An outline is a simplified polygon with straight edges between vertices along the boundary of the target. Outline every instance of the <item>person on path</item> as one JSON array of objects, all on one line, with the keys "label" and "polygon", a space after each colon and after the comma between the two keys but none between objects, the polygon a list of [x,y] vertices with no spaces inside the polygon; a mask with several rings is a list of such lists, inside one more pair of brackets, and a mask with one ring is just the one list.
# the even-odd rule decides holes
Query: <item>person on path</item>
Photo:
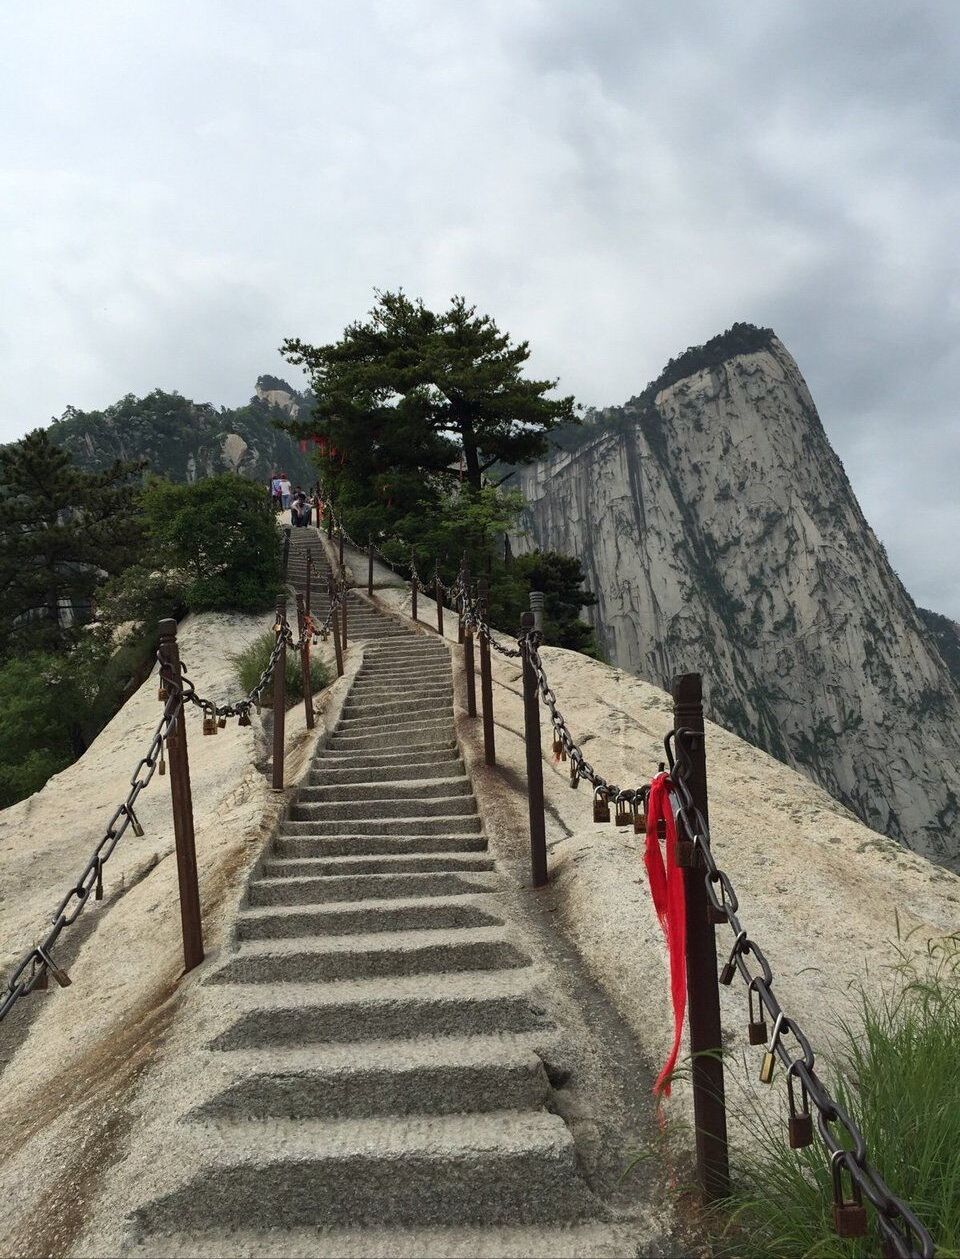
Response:
[{"label": "person on path", "polygon": [[311,508],[302,489],[298,487],[293,499],[291,510],[291,522],[294,526],[301,527],[309,525],[310,521]]},{"label": "person on path", "polygon": [[289,509],[291,501],[291,484],[285,472],[281,472],[280,477],[279,484],[281,496],[281,507],[284,511]]},{"label": "person on path", "polygon": [[279,510],[281,506],[281,501],[280,478],[277,472],[274,472],[271,477],[269,489],[271,499],[275,508]]}]

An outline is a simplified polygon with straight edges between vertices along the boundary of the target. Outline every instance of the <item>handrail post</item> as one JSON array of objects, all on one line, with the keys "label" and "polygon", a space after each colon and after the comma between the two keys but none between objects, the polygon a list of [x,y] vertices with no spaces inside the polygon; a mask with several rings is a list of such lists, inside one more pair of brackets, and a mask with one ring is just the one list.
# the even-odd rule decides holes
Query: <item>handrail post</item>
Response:
[{"label": "handrail post", "polygon": [[[342,586],[341,623],[341,641],[342,649],[346,652],[348,639],[348,620],[347,615],[348,593],[345,585]],[[342,579],[342,568],[341,570],[341,581]]]},{"label": "handrail post", "polygon": [[306,632],[308,622],[306,617],[304,596],[298,592],[296,597],[299,631],[301,642],[301,667],[306,727],[313,730],[315,724],[313,707],[312,684],[310,668],[310,634]]},{"label": "handrail post", "polygon": [[[481,631],[479,638],[482,713],[483,725],[485,764],[493,767],[496,763],[490,648],[487,636]],[[479,585],[479,597],[482,619],[485,623],[488,600],[488,582],[482,579]]]},{"label": "handrail post", "polygon": [[311,610],[312,571],[312,555],[308,552],[306,563],[305,602],[305,612],[309,617]]},{"label": "handrail post", "polygon": [[[203,960],[204,955],[191,789],[187,745],[185,711],[181,708],[166,740],[166,748],[170,769],[170,781],[177,867],[185,972],[189,972]],[[176,621],[170,617],[159,622],[161,667],[159,673],[170,695],[183,684],[176,634]]]},{"label": "handrail post", "polygon": [[418,618],[418,590],[416,574],[414,573],[411,577],[410,581],[411,593],[411,617],[415,622]]},{"label": "handrail post", "polygon": [[332,576],[328,584],[329,607],[333,609],[330,614],[331,627],[334,643],[337,672],[338,677],[343,677],[344,671],[342,645],[340,639],[339,624],[340,618],[337,610],[332,608],[335,595],[335,586]]},{"label": "handrail post", "polygon": [[373,571],[374,567],[373,548],[372,536],[370,536],[368,544],[368,577],[367,588],[368,596],[372,597],[373,593],[373,581],[374,575]]},{"label": "handrail post", "polygon": [[467,716],[476,719],[477,713],[475,671],[475,657],[473,628],[466,625],[464,637],[464,656],[467,703]]},{"label": "handrail post", "polygon": [[[541,733],[538,678],[525,646],[523,652],[523,669],[524,724],[528,793],[532,878],[534,887],[544,886],[548,880],[545,828]],[[533,629],[534,620],[532,612],[524,612],[521,618],[521,635]]]},{"label": "handrail post", "polygon": [[465,596],[464,591],[468,583],[469,577],[469,572],[466,555],[465,551],[461,560],[460,577],[462,590],[458,600],[458,643],[463,644],[465,640],[465,630],[463,612]]},{"label": "handrail post", "polygon": [[[282,790],[284,781],[284,746],[285,724],[285,680],[286,646],[284,638],[274,671],[273,710],[273,734],[272,785],[275,790]],[[282,636],[286,617],[286,596],[280,596],[277,601],[277,609],[278,635]]]},{"label": "handrail post", "polygon": [[[729,1196],[730,1184],[715,926],[709,914],[702,864],[699,860],[694,868],[684,869],[686,921],[686,955],[690,1043],[698,1177],[705,1199],[711,1201]],[[692,764],[687,779],[695,807],[708,819],[708,804],[701,674],[685,674],[673,678],[674,728],[691,731],[694,736],[685,742]]]},{"label": "handrail post", "polygon": [[442,638],[444,635],[444,622],[442,596],[442,585],[439,573],[437,573],[435,579],[435,584],[438,633]]}]

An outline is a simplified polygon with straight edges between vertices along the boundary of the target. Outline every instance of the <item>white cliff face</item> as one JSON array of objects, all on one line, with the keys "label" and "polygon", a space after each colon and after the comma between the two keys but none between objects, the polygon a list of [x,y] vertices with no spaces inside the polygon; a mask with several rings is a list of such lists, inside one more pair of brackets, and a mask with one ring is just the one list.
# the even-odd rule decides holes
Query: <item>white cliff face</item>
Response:
[{"label": "white cliff face", "polygon": [[960,692],[859,507],[794,360],[774,337],[767,349],[734,356],[604,416],[612,428],[573,452],[559,452],[517,474],[528,507],[528,538],[517,546],[555,549],[580,557],[599,605],[591,612],[610,660],[664,686],[679,672],[702,671],[712,718],[811,776],[872,826],[935,860],[960,867]]}]

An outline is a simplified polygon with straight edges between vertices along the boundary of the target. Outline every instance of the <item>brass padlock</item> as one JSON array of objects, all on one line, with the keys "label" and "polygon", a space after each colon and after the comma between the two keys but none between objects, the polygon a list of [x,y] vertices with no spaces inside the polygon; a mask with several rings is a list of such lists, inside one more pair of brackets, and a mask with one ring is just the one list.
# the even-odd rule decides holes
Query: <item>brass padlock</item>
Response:
[{"label": "brass padlock", "polygon": [[248,709],[244,709],[241,713],[238,720],[238,726],[243,727],[248,727],[251,725],[251,721]]},{"label": "brass padlock", "polygon": [[776,1047],[779,1040],[784,1017],[782,1011],[776,1017],[772,1035],[766,1049],[761,1065],[759,1077],[761,1083],[772,1084],[776,1063]]},{"label": "brass padlock", "polygon": [[564,750],[562,740],[556,730],[555,733],[552,745],[552,751],[555,761],[559,761]]},{"label": "brass padlock", "polygon": [[571,759],[570,764],[570,787],[576,790],[579,786],[580,777],[578,767],[578,761]]},{"label": "brass padlock", "polygon": [[217,724],[219,729],[222,729],[226,727],[226,717],[223,715],[221,715],[218,720]]},{"label": "brass padlock", "polygon": [[34,958],[33,968],[31,973],[32,985],[29,990],[30,992],[39,991],[47,991],[49,987],[49,978],[47,967],[41,963],[39,966]]},{"label": "brass padlock", "polygon": [[767,1025],[763,1013],[762,1005],[758,1012],[759,1018],[754,1017],[754,997],[755,989],[752,982],[748,989],[749,1018],[748,1027],[748,1038],[749,1044],[754,1046],[766,1044],[768,1039]]},{"label": "brass padlock", "polygon": [[52,959],[49,953],[45,951],[42,947],[37,946],[37,953],[44,963],[46,968],[56,981],[60,987],[65,987],[70,986],[72,982],[69,977],[66,971],[59,967]]},{"label": "brass padlock", "polygon": [[144,830],[137,817],[131,805],[125,805],[124,810],[128,817],[133,831],[136,837],[143,837]]},{"label": "brass padlock", "polygon": [[162,702],[166,701],[169,694],[164,684],[162,682],[158,690],[158,700]]},{"label": "brass padlock", "polygon": [[166,773],[165,750],[164,741],[161,737],[159,752],[158,769],[160,776],[164,776]]},{"label": "brass padlock", "polygon": [[643,798],[638,794],[634,801],[633,820],[633,828],[635,834],[641,834],[645,835],[647,830],[647,818]]},{"label": "brass padlock", "polygon": [[216,721],[214,717],[204,714],[202,726],[202,732],[204,736],[215,735],[216,733]]},{"label": "brass padlock", "polygon": [[737,935],[728,960],[721,969],[719,976],[719,982],[725,986],[729,986],[736,974],[736,960],[747,937],[746,930],[741,930]]},{"label": "brass padlock", "polygon": [[94,897],[96,901],[101,901],[103,897],[102,863],[98,859],[97,866],[97,875],[94,893]]},{"label": "brass padlock", "polygon": [[852,1238],[865,1236],[867,1229],[866,1210],[864,1206],[859,1185],[851,1178],[852,1199],[844,1199],[840,1171],[845,1151],[838,1151],[832,1155],[831,1164],[834,1197],[833,1208],[834,1227],[837,1235],[843,1238]]},{"label": "brass padlock", "polygon": [[788,1074],[788,1095],[789,1107],[788,1130],[789,1144],[792,1149],[802,1148],[811,1144],[813,1140],[813,1122],[809,1107],[808,1093],[805,1084],[801,1080],[801,1110],[797,1110],[794,1088],[795,1076],[794,1069],[796,1062],[790,1066]]},{"label": "brass padlock", "polygon": [[621,828],[630,826],[632,822],[632,815],[631,802],[627,799],[618,795],[615,802],[614,825]]},{"label": "brass padlock", "polygon": [[610,811],[608,798],[603,788],[597,787],[594,792],[593,813],[593,819],[595,823],[609,823],[610,819]]}]

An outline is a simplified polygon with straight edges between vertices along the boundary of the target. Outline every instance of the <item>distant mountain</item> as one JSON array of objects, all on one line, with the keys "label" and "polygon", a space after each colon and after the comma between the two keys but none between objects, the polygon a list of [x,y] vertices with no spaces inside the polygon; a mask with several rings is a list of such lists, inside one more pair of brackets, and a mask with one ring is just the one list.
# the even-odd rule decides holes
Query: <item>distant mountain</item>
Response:
[{"label": "distant mountain", "polygon": [[218,408],[158,389],[142,398],[130,394],[101,411],[81,411],[71,407],[50,426],[50,438],[70,452],[78,464],[90,470],[104,468],[117,458],[128,460],[147,459],[149,471],[183,483],[229,471],[265,483],[274,471],[285,471],[294,484],[312,485],[317,476],[307,454],[301,453],[297,442],[273,426],[274,420],[307,412],[313,400],[277,377],[260,376],[254,395],[246,406],[232,409]]},{"label": "distant mountain", "polygon": [[599,602],[587,614],[610,661],[662,686],[681,671],[702,670],[711,717],[731,730],[812,777],[869,824],[939,862],[960,866],[960,633],[949,619],[917,610],[864,517],[795,362],[771,330],[742,324],[673,360],[658,379],[622,407],[610,407],[559,433],[559,449],[513,476],[524,497],[526,534],[515,539],[518,551],[536,546],[578,556]]},{"label": "distant mountain", "polygon": [[943,615],[923,608],[917,609],[930,634],[934,639],[955,682],[960,688],[960,624]]}]

